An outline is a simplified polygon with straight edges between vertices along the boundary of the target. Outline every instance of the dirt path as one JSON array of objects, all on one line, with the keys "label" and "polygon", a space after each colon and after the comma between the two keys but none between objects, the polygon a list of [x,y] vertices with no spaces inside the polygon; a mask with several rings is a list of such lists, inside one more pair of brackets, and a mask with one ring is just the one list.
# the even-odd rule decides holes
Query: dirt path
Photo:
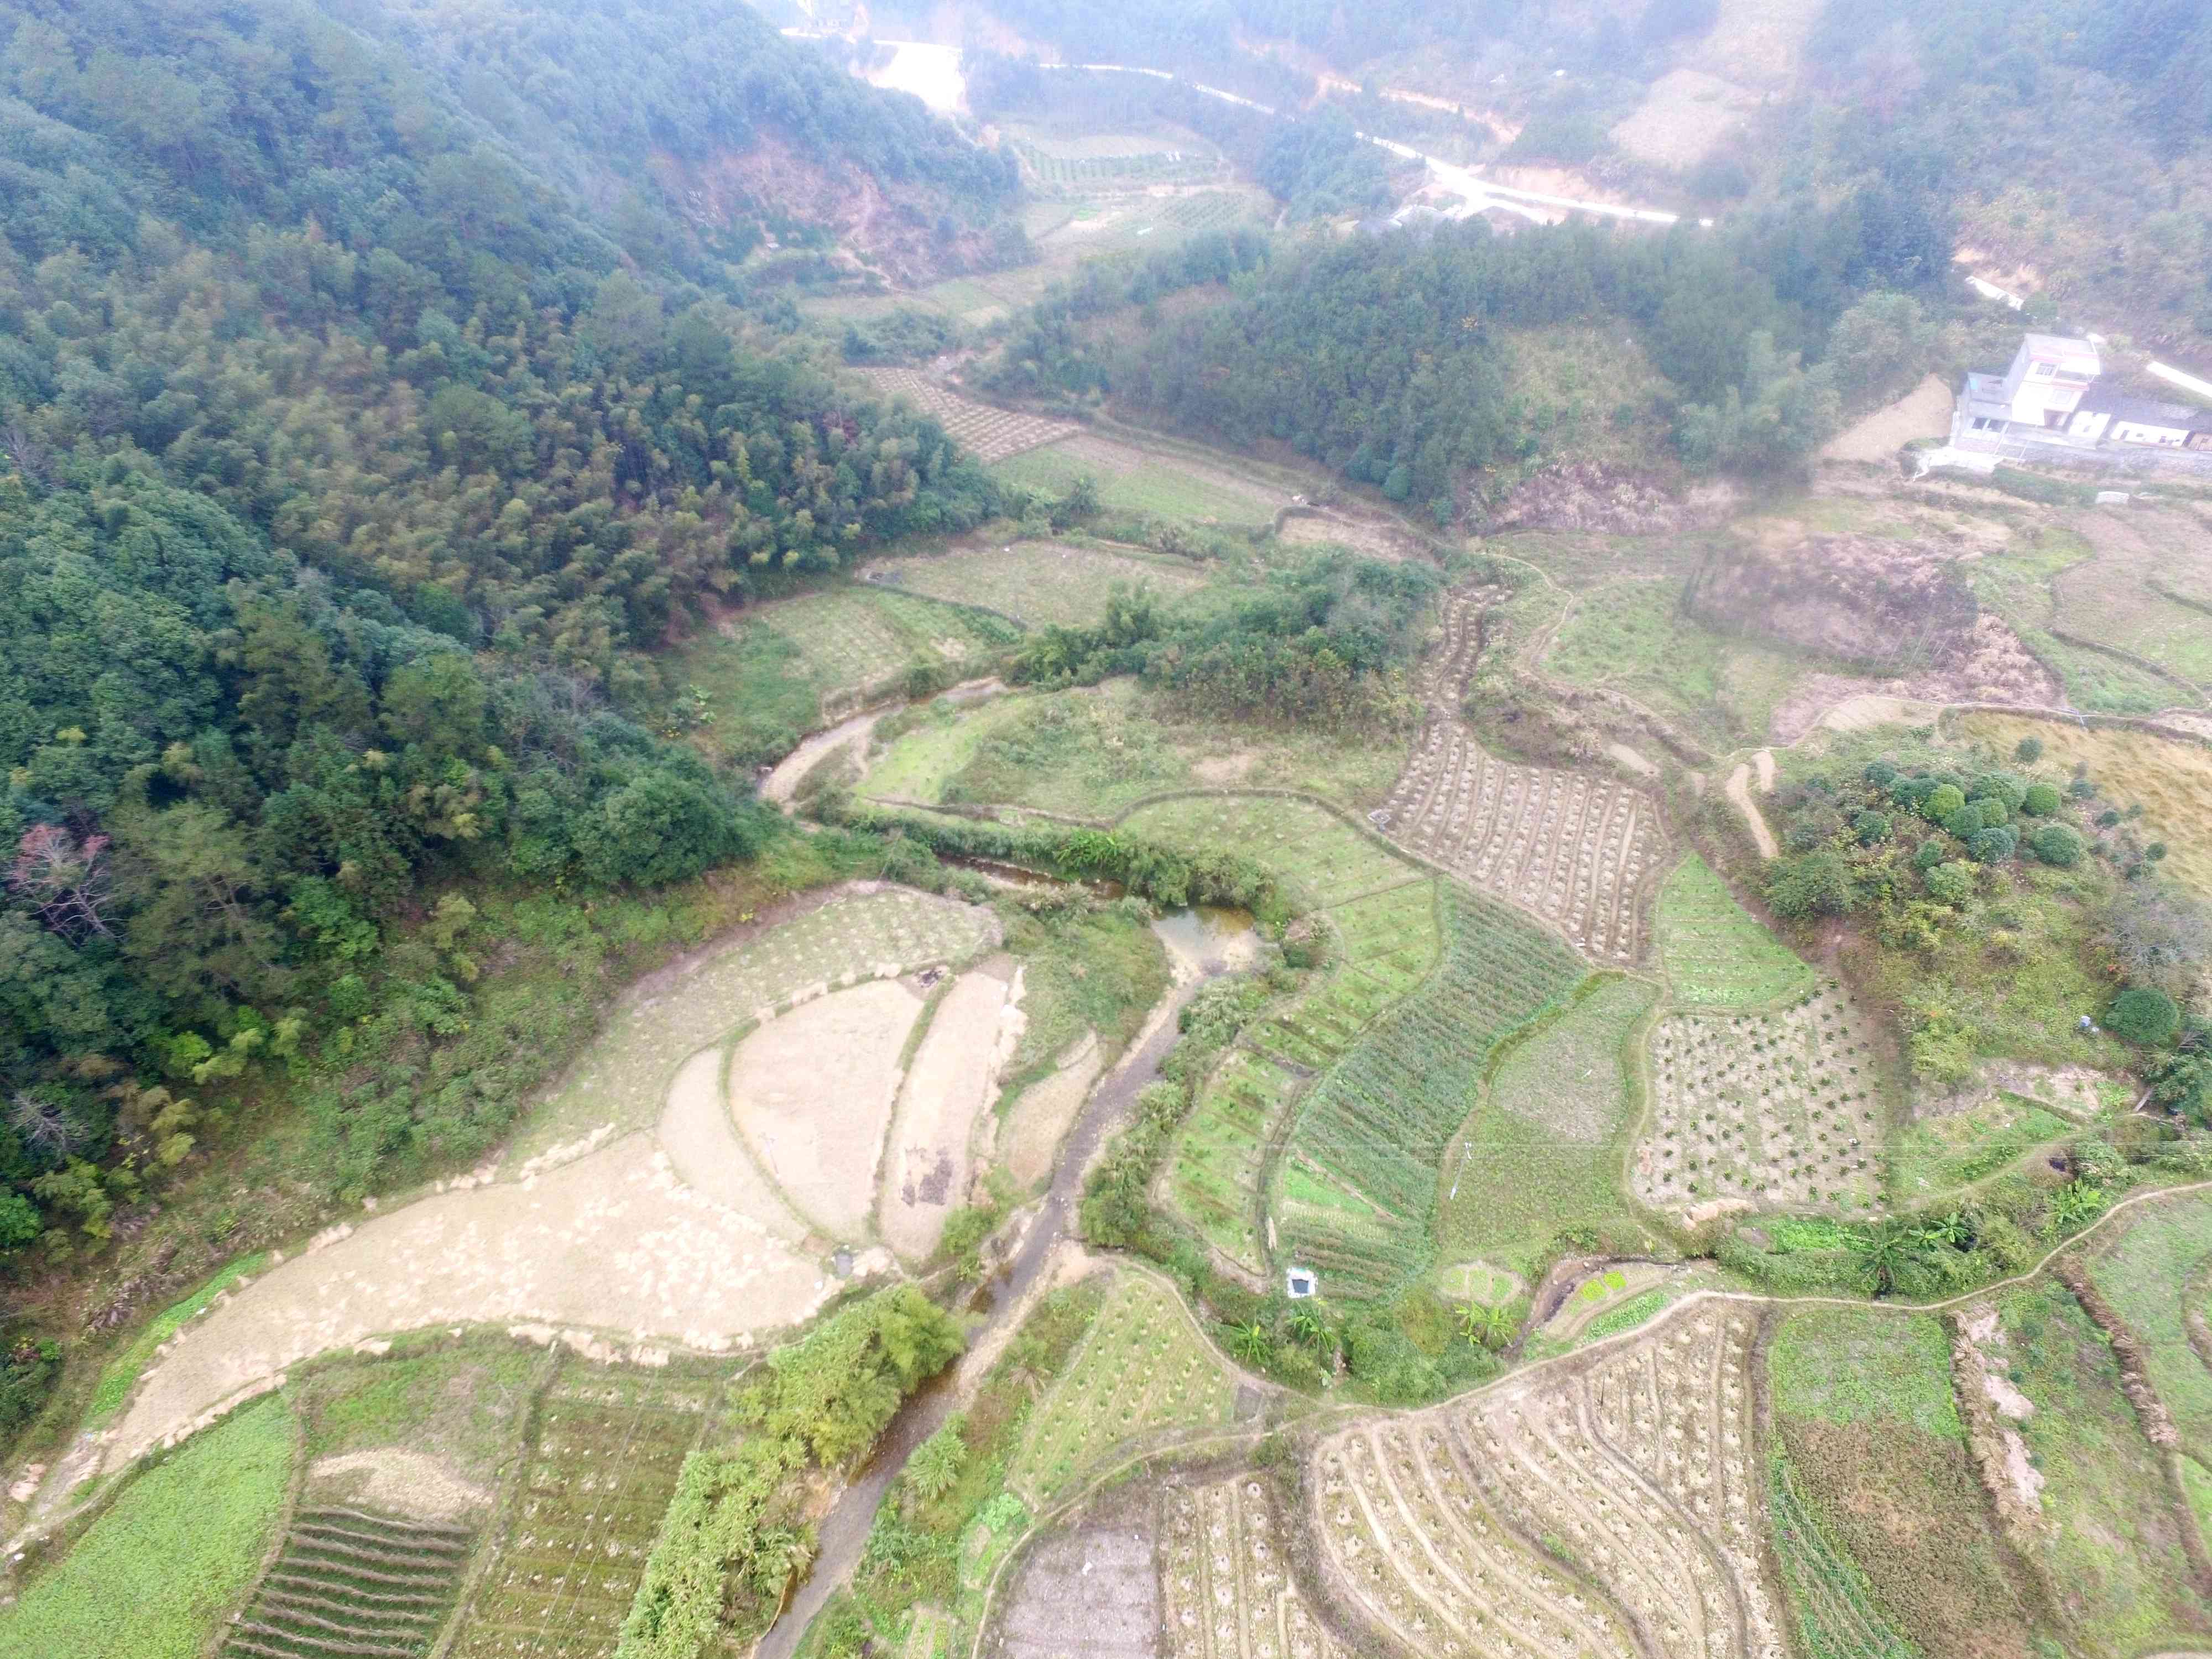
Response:
[{"label": "dirt path", "polygon": [[858,742],[864,756],[875,726],[890,709],[882,707],[849,717],[838,724],[804,739],[757,785],[758,798],[791,811],[796,791],[815,768],[834,753]]},{"label": "dirt path", "polygon": [[1763,794],[1771,794],[1774,787],[1776,777],[1776,762],[1771,750],[1763,748],[1753,754],[1752,760],[1757,774],[1759,792]]},{"label": "dirt path", "polygon": [[1752,798],[1749,788],[1752,769],[1747,763],[1735,767],[1725,787],[1728,798],[1746,822],[1763,859],[1771,860],[1778,855],[1778,845],[1761,811]]}]

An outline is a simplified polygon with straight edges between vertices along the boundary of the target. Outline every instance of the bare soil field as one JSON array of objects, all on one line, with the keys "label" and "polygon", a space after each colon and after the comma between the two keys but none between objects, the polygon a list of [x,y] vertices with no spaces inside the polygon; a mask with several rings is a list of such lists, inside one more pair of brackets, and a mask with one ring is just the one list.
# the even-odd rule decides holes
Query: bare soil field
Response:
[{"label": "bare soil field", "polygon": [[650,1136],[635,1133],[547,1175],[435,1195],[349,1230],[246,1284],[184,1331],[154,1367],[107,1443],[102,1466],[111,1471],[280,1378],[288,1365],[390,1333],[432,1326],[534,1322],[623,1334],[633,1341],[720,1352],[812,1316],[837,1286],[817,1261],[796,1255],[759,1219],[734,1211],[684,1184]]},{"label": "bare soil field", "polygon": [[914,988],[897,981],[881,981],[843,990],[803,1006],[744,1037],[730,1056],[728,1106],[744,1141],[799,1215],[830,1237],[853,1242],[866,1237],[875,1193],[875,1176],[901,1079],[899,1064],[908,1037],[925,1005]]},{"label": "bare soil field", "polygon": [[1613,140],[1623,151],[1640,161],[1679,172],[1692,168],[1724,140],[1745,129],[1747,117],[1759,106],[1760,99],[1742,88],[1698,70],[1678,68],[1650,84],[1643,104],[1612,130]]},{"label": "bare soil field", "polygon": [[1823,460],[1894,466],[1898,452],[1912,439],[1942,437],[1948,432],[1955,400],[1951,387],[1932,374],[1901,399],[1851,425],[1832,440],[1820,453]]},{"label": "bare soil field", "polygon": [[1295,510],[1285,516],[1277,532],[1279,540],[1293,546],[1344,545],[1368,556],[1399,560],[1430,557],[1430,549],[1421,538],[1402,526],[1381,517],[1340,507],[1318,507]]},{"label": "bare soil field", "polygon": [[1036,1186],[1050,1175],[1059,1146],[1070,1128],[1103,1067],[1103,1055],[1095,1034],[1088,1035],[1051,1075],[1029,1086],[1009,1109],[1005,1121],[1003,1164],[1018,1185],[1025,1189]]},{"label": "bare soil field", "polygon": [[882,1237],[903,1260],[921,1262],[934,1251],[951,1211],[967,1203],[973,1174],[971,1144],[975,1129],[994,1095],[999,1073],[1019,1034],[1019,975],[1006,960],[964,974],[944,996],[923,1037],[899,1098],[884,1164],[878,1217]]},{"label": "bare soil field", "polygon": [[908,399],[921,410],[939,419],[952,437],[987,465],[1065,438],[1081,429],[1072,423],[1002,410],[963,395],[953,384],[925,370],[908,368],[871,368],[860,371],[880,395]]},{"label": "bare soil field", "polygon": [[1091,1526],[1053,1537],[1033,1548],[1016,1575],[993,1652],[1009,1659],[1157,1659],[1160,1613],[1151,1522],[1145,1517]]}]

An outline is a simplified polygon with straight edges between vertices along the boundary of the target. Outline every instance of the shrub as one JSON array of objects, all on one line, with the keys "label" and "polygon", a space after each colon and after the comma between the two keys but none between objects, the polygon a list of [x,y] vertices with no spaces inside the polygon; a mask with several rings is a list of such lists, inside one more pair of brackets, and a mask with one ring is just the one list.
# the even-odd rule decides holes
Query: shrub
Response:
[{"label": "shrub", "polygon": [[1986,826],[1980,803],[1968,803],[1944,815],[1940,821],[1943,829],[1951,835],[1963,841],[1972,837]]},{"label": "shrub", "polygon": [[2011,810],[1999,799],[1985,797],[1978,799],[1971,804],[1981,815],[1984,828],[2007,826],[2010,822]]},{"label": "shrub", "polygon": [[2126,1040],[2147,1046],[2160,1045],[2172,1036],[2179,1024],[2179,1011],[2173,999],[2162,991],[2148,986],[2130,986],[2118,994],[2108,1008],[2105,1023],[2108,1028]]},{"label": "shrub", "polygon": [[2017,850],[2018,839],[2015,832],[2008,827],[1990,827],[1980,830],[1968,839],[1968,849],[1973,860],[1984,864],[2001,863],[2012,858]]},{"label": "shrub", "polygon": [[1972,897],[1975,890],[1976,878],[1973,866],[1963,860],[1953,860],[1938,864],[1923,872],[1929,896],[1944,903],[1954,905],[1962,904]]},{"label": "shrub", "polygon": [[2015,749],[2014,758],[2020,763],[2031,766],[2040,758],[2044,751],[2044,744],[2041,739],[2030,736],[2022,738]]},{"label": "shrub", "polygon": [[2010,773],[1993,772],[1978,775],[1970,787],[1969,798],[1978,799],[1995,799],[2002,801],[2008,812],[2019,809],[2025,798],[2027,785]]},{"label": "shrub", "polygon": [[1933,779],[1923,775],[1898,778],[1889,788],[1891,799],[1900,805],[1916,811],[1922,811],[1927,799],[1938,786]]},{"label": "shrub", "polygon": [[2024,793],[2021,811],[2027,815],[2035,817],[2049,817],[2058,811],[2063,803],[2063,797],[2054,787],[2045,782],[2031,785]]},{"label": "shrub", "polygon": [[1861,812],[1854,818],[1852,827],[1856,837],[1862,846],[1872,846],[1888,841],[1892,834],[1892,823],[1887,816],[1879,812],[1869,811]]},{"label": "shrub", "polygon": [[1954,784],[1942,783],[1933,788],[1918,805],[1923,816],[1933,822],[1942,823],[1966,805],[1963,790]]},{"label": "shrub", "polygon": [[2085,839],[2070,826],[2055,823],[2039,825],[2028,833],[2026,841],[2030,852],[2043,863],[2057,867],[2071,867],[2081,856],[2086,846]]},{"label": "shrub", "polygon": [[1862,774],[1865,781],[1878,788],[1887,789],[1899,776],[1896,767],[1886,760],[1876,760],[1868,763]]},{"label": "shrub", "polygon": [[1848,866],[1834,850],[1823,849],[1781,861],[1765,886],[1765,896],[1778,915],[1789,918],[1842,915],[1852,908],[1856,897]]},{"label": "shrub", "polygon": [[1924,874],[1945,861],[1945,848],[1938,838],[1931,836],[1922,841],[1916,848],[1912,860],[1914,870]]}]

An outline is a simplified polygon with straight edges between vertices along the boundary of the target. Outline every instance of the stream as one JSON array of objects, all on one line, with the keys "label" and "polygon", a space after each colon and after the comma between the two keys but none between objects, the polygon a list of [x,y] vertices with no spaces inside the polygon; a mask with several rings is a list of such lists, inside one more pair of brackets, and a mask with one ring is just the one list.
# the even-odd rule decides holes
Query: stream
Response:
[{"label": "stream", "polygon": [[[1252,960],[1258,943],[1243,911],[1182,912],[1154,923],[1177,970],[1176,985],[1149,1019],[1142,1040],[1096,1085],[1061,1148],[1050,1189],[1012,1261],[977,1291],[977,1302],[987,1304],[985,1321],[969,1334],[970,1352],[1020,1310],[1073,1218],[1085,1172],[1104,1138],[1127,1118],[1138,1093],[1152,1081],[1177,1038],[1180,1011],[1209,980]],[[951,1414],[960,1402],[955,1366],[910,1398],[883,1434],[870,1458],[817,1526],[817,1556],[809,1577],[755,1650],[755,1659],[788,1659],[811,1622],[858,1564],[880,1503],[914,1451]]]}]

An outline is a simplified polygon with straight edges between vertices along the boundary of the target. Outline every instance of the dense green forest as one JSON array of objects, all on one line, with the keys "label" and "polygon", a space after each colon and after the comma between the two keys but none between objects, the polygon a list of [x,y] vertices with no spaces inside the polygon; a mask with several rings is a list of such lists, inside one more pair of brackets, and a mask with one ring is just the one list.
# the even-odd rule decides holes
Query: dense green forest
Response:
[{"label": "dense green forest", "polygon": [[317,1116],[320,1180],[357,1192],[394,1160],[487,1145],[553,1047],[507,1030],[473,952],[512,956],[458,888],[547,894],[519,925],[551,951],[589,935],[562,895],[680,879],[759,845],[765,822],[660,726],[666,702],[651,651],[714,605],[896,536],[977,522],[995,495],[933,421],[852,400],[793,344],[787,301],[753,285],[741,259],[768,221],[697,222],[650,185],[649,153],[709,155],[763,142],[861,173],[981,223],[1012,190],[1011,166],[776,35],[744,9],[346,7],[336,14],[276,0],[214,12],[165,0],[0,6],[0,1251],[105,1231],[152,1170],[187,1158],[228,1079],[289,1073]]}]

